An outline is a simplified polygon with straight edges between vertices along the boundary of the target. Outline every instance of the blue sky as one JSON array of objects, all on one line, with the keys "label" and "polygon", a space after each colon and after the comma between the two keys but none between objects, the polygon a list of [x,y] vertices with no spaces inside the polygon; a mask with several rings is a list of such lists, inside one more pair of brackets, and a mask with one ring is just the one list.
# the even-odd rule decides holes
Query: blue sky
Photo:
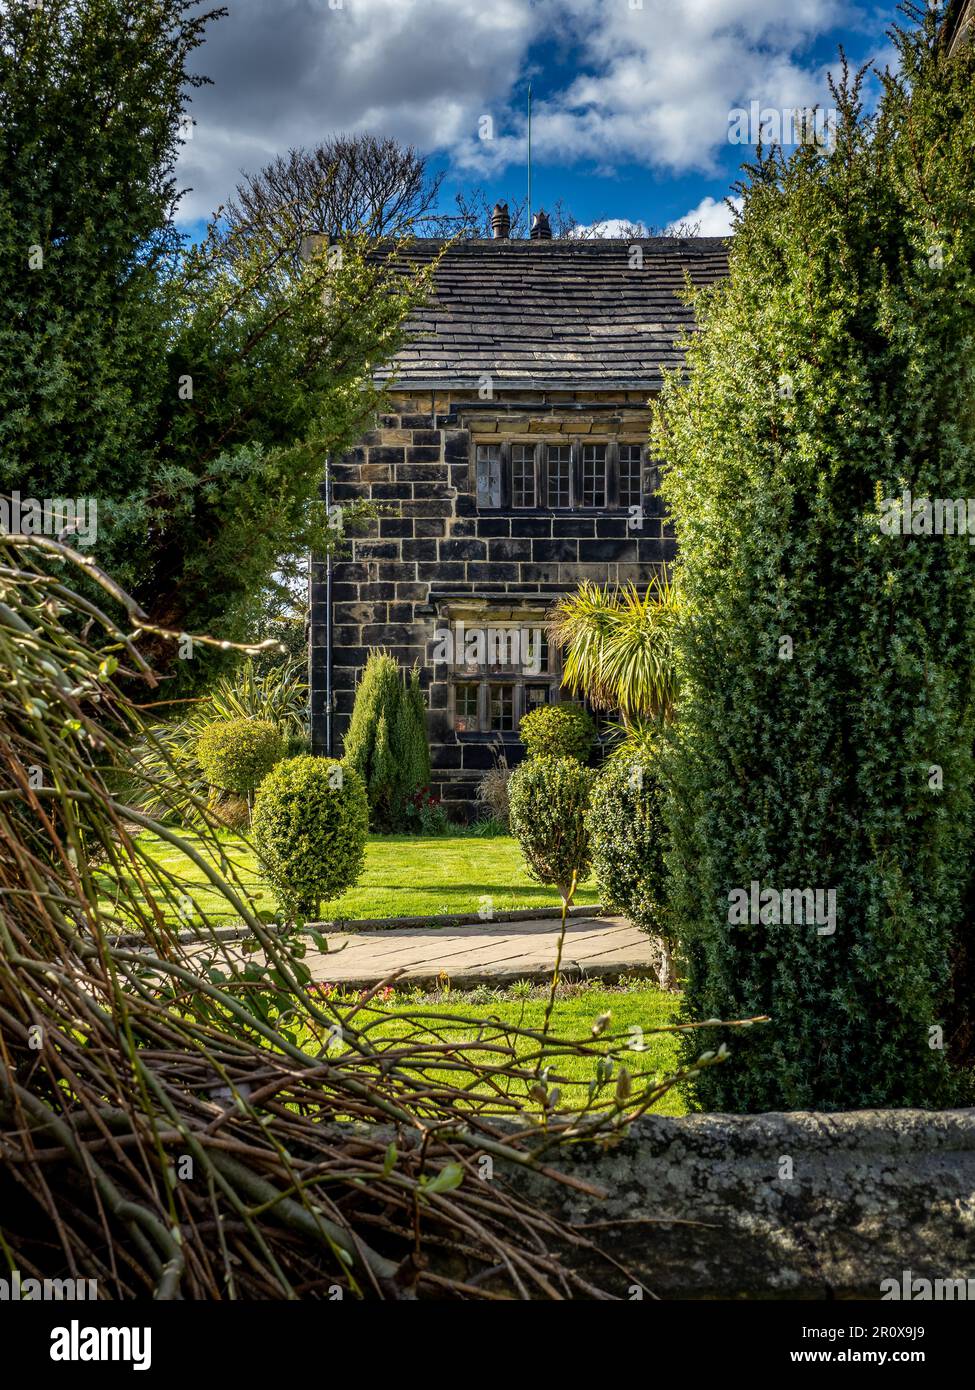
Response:
[{"label": "blue sky", "polygon": [[763,110],[829,105],[827,78],[841,43],[853,63],[894,61],[886,32],[896,15],[896,3],[846,3],[842,0],[228,0],[229,16],[214,24],[195,62],[215,83],[193,94],[194,136],[184,147],[179,174],[192,189],[179,213],[186,230],[199,231],[200,219],[231,194],[243,171],[256,170],[272,156],[343,131],[364,130],[417,145],[444,174],[444,206],[458,188],[482,187],[490,199],[522,200],[526,185],[526,97],[529,78],[533,87],[533,205],[550,206],[558,197],[583,224],[618,218],[661,227],[689,217],[707,235],[728,229],[724,200],[749,149],[728,141],[729,112],[757,101]]}]

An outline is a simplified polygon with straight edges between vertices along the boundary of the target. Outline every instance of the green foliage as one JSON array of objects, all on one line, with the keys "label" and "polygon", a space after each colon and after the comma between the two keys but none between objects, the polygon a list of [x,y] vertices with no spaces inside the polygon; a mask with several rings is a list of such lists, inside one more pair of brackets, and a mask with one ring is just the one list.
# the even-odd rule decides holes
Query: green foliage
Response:
[{"label": "green foliage", "polygon": [[371,652],[357,687],[353,709],[343,741],[343,763],[356,770],[369,790],[370,820],[375,827],[382,819],[383,806],[377,816],[378,793],[383,788],[374,775],[377,758],[382,774],[388,765],[388,739],[389,713],[395,711],[400,691],[398,665],[386,652]]},{"label": "green foliage", "polygon": [[309,558],[305,555],[281,558],[278,571],[262,592],[244,639],[249,644],[270,644],[254,657],[255,670],[262,676],[276,668],[307,664],[308,643],[307,564]]},{"label": "green foliage", "polygon": [[640,721],[669,719],[677,699],[677,679],[671,637],[679,599],[665,574],[654,577],[642,595],[631,584],[615,590],[585,580],[575,592],[561,598],[555,607],[552,629],[553,639],[566,650],[562,684],[573,693],[585,695],[599,710],[619,711],[627,728]]},{"label": "green foliage", "polygon": [[408,797],[411,793],[429,786],[431,775],[430,757],[426,721],[426,703],[421,689],[419,668],[414,666],[406,679],[396,715],[395,747],[400,764],[400,776],[404,795]]},{"label": "green foliage", "polygon": [[540,882],[555,885],[565,901],[570,897],[573,881],[585,879],[589,870],[590,848],[586,816],[594,774],[573,757],[562,757],[540,754],[528,758],[517,767],[511,777],[509,788],[511,830],[518,840],[530,874]]},{"label": "green foliage", "polygon": [[453,833],[477,839],[495,839],[508,836],[510,832],[507,816],[503,819],[490,816],[473,821],[465,827],[453,827]]},{"label": "green foliage", "polygon": [[426,724],[426,708],[418,670],[414,668],[404,684],[397,661],[385,651],[371,652],[358,685],[351,719],[343,741],[343,762],[357,770],[368,790],[372,828],[389,832],[410,821],[406,811],[418,792],[427,787],[431,776]]},{"label": "green foliage", "polygon": [[666,890],[664,852],[665,829],[663,788],[650,761],[613,757],[599,771],[592,790],[588,820],[592,852],[592,868],[605,904],[623,912],[643,931],[666,934]]},{"label": "green foliage", "polygon": [[[372,384],[372,370],[400,346],[402,322],[417,298],[418,279],[396,273],[397,249],[383,259],[370,256],[367,238],[349,235],[340,247],[341,261],[319,254],[296,275],[281,258],[278,245],[257,233],[238,241],[213,227],[205,245],[185,252],[173,315],[178,328],[167,360],[171,379],[163,396],[151,491],[143,501],[127,499],[124,537],[135,536],[142,517],[150,524],[155,550],[151,593],[142,578],[143,548],[130,557],[120,545],[119,564],[129,566],[151,615],[167,625],[233,638],[242,636],[261,607],[263,591],[281,556],[324,551],[335,544],[319,495],[322,456],[345,451],[361,434],[367,420],[380,406],[380,395]],[[192,377],[192,401],[181,400],[177,384]]]},{"label": "green foliage", "polygon": [[542,706],[525,715],[520,722],[519,732],[529,756],[571,757],[583,762],[587,761],[596,738],[596,729],[589,712],[579,706],[562,703]]},{"label": "green foliage", "polygon": [[10,4],[0,7],[0,290],[5,309],[0,330],[0,485],[29,496],[120,498],[143,489],[147,481],[147,446],[166,376],[164,271],[179,246],[167,219],[178,189],[173,177],[187,92],[205,80],[187,73],[209,18],[182,0],[141,7],[139,20],[115,0],[58,1],[42,5]]},{"label": "green foliage", "polygon": [[206,726],[197,741],[196,754],[202,773],[210,786],[244,797],[251,797],[272,768],[284,757],[285,745],[279,729],[271,722],[239,718],[216,722]]},{"label": "green foliage", "polygon": [[[378,826],[391,829],[395,826],[397,798],[395,790],[398,784],[398,767],[391,748],[389,724],[390,718],[384,710],[378,718],[368,783],[369,801],[375,809],[374,823]],[[395,721],[395,707],[393,717]]]},{"label": "green foliage", "polygon": [[454,834],[455,829],[450,820],[442,800],[435,796],[427,786],[416,791],[406,802],[404,808],[404,822],[408,831],[426,837],[442,837]]},{"label": "green foliage", "polygon": [[[188,93],[204,79],[187,73],[211,15],[199,14],[195,0],[165,0],[137,7],[138,19],[116,0],[57,1],[39,6],[14,4],[0,8],[0,291],[6,310],[0,330],[0,486],[38,497],[95,498],[98,506],[97,559],[162,628],[238,641],[251,630],[281,558],[333,544],[319,496],[322,457],[349,448],[381,401],[372,373],[399,348],[404,320],[428,284],[429,273],[411,270],[394,244],[384,258],[371,255],[368,237],[350,232],[337,250],[295,265],[266,225],[237,233],[215,222],[200,245],[189,245],[173,231],[174,170]],[[192,661],[176,660],[173,644],[148,634],[142,648],[179,691],[202,688],[229,658],[217,648],[198,645]]]},{"label": "green foliage", "polygon": [[362,872],[368,824],[368,803],[362,780],[355,770],[332,759],[304,756],[281,762],[262,783],[255,801],[252,829],[254,842],[269,882],[287,911],[304,917],[317,916],[321,903],[338,896],[356,883]]},{"label": "green foliage", "polygon": [[284,742],[283,756],[294,756],[307,751],[307,688],[303,666],[272,666],[260,673],[249,659],[233,672],[218,679],[209,694],[192,703],[189,715],[153,726],[135,750],[140,773],[139,786],[132,790],[144,812],[151,815],[170,815],[178,808],[182,823],[189,826],[198,823],[200,805],[208,800],[208,783],[198,762],[197,747],[202,731],[212,723],[238,719],[270,722],[278,729]]},{"label": "green foliage", "polygon": [[[681,545],[675,573],[684,611],[674,635],[681,681],[680,714],[664,759],[671,839],[669,901],[688,971],[684,1007],[687,1020],[771,1015],[771,1024],[735,1037],[730,1064],[705,1071],[697,1082],[697,1102],[707,1109],[740,1111],[941,1105],[954,1095],[948,1057],[964,1034],[953,1018],[969,1002],[952,996],[951,964],[971,934],[964,903],[972,864],[975,605],[971,549],[965,536],[884,533],[884,499],[975,497],[975,49],[944,61],[930,14],[920,32],[898,35],[902,75],[886,78],[877,118],[862,114],[858,82],[845,71],[833,95],[840,121],[834,148],[802,145],[788,161],[775,151],[747,171],[728,280],[693,297],[698,330],[688,345],[688,376],[668,379],[655,422],[655,447],[669,462],[663,487]],[[730,893],[760,888],[836,891],[836,932],[776,923],[774,904],[760,921],[734,922]],[[947,1049],[931,1044],[944,1026]]]}]

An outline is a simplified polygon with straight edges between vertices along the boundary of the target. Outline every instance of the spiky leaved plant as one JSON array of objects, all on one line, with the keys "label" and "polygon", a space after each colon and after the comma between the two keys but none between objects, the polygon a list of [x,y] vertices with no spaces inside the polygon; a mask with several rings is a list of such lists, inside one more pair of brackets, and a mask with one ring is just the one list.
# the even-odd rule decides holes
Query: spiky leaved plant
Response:
[{"label": "spiky leaved plant", "polygon": [[620,713],[626,730],[633,730],[650,721],[670,718],[678,696],[671,635],[677,610],[675,593],[665,573],[653,577],[642,594],[631,584],[615,589],[585,580],[576,591],[559,599],[553,609],[549,627],[554,641],[565,649],[563,683],[571,692],[584,695],[597,709]]}]

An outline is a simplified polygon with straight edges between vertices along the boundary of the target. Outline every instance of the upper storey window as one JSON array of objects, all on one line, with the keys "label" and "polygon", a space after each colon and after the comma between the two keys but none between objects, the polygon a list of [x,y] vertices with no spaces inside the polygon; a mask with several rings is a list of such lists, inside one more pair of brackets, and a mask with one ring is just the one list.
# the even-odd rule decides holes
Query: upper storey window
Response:
[{"label": "upper storey window", "polygon": [[603,444],[591,444],[587,443],[582,445],[582,465],[581,506],[593,508],[605,508],[607,495],[607,446]]},{"label": "upper storey window", "polygon": [[569,508],[572,504],[572,471],[571,446],[548,444],[544,446],[545,452],[547,490],[546,495],[547,506],[551,508]]},{"label": "upper storey window", "polygon": [[478,444],[476,448],[476,494],[478,507],[500,507],[502,499],[502,447],[498,444]]},{"label": "upper storey window", "polygon": [[533,508],[536,504],[536,445],[517,444],[511,445],[511,501],[513,507],[524,508]]},{"label": "upper storey window", "polygon": [[577,510],[630,510],[641,507],[644,495],[645,450],[640,443],[590,440],[569,442],[514,440],[475,444],[476,495],[478,508]]}]

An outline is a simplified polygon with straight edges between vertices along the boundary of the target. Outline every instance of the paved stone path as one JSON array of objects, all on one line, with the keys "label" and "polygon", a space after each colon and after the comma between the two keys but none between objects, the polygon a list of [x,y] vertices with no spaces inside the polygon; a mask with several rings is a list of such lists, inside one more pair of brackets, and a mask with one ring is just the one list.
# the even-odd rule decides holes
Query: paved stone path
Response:
[{"label": "paved stone path", "polygon": [[[503,923],[487,923],[439,928],[401,928],[382,931],[326,933],[330,951],[324,954],[310,946],[305,959],[315,981],[328,981],[359,989],[369,988],[398,970],[397,988],[415,986],[433,988],[444,971],[455,988],[468,988],[481,984],[503,987],[523,978],[543,983],[554,969],[560,923],[555,918]],[[567,978],[655,975],[650,939],[621,917],[575,918],[568,922],[561,970]]]}]

